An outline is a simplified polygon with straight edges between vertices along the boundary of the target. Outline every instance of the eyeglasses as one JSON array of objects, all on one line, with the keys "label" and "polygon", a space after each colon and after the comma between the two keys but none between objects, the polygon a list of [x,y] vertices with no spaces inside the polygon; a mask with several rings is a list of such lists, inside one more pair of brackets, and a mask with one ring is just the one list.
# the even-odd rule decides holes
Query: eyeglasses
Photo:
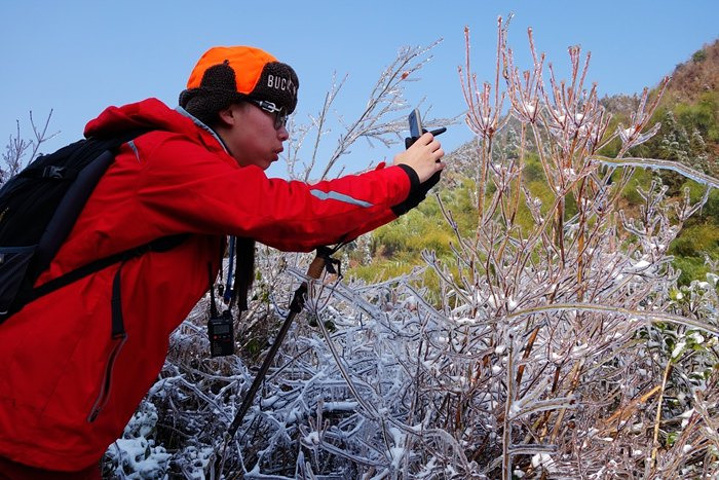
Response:
[{"label": "eyeglasses", "polygon": [[246,99],[264,111],[270,114],[274,115],[274,126],[275,130],[278,130],[286,125],[288,120],[288,114],[282,113],[284,109],[283,107],[277,107],[275,103],[263,100]]}]

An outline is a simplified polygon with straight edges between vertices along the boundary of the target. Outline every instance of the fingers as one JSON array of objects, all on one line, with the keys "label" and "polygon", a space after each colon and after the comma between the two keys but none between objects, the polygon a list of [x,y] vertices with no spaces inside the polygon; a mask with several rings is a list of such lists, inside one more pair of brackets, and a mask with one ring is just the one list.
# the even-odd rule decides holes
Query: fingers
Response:
[{"label": "fingers", "polygon": [[422,136],[420,136],[416,143],[418,143],[421,145],[428,145],[433,142],[436,141],[433,135],[429,132],[425,132]]},{"label": "fingers", "polygon": [[[445,168],[446,164],[441,160],[444,155],[444,150],[443,150],[440,142],[430,133],[425,133],[420,139],[420,145],[423,145],[427,149],[428,154],[425,161],[430,162],[429,169],[429,174],[430,178],[436,173],[441,171]],[[423,183],[427,179],[423,179]]]},{"label": "fingers", "polygon": [[444,152],[441,147],[441,143],[429,132],[426,132],[414,143],[420,146],[426,146],[431,152],[436,154],[440,157],[444,156]]},{"label": "fingers", "polygon": [[420,137],[406,150],[395,157],[393,164],[405,164],[413,168],[418,175],[420,183],[424,183],[436,173],[445,168],[445,163],[441,160],[445,153],[440,143],[431,132],[427,132]]},{"label": "fingers", "polygon": [[[436,138],[432,137],[431,141],[427,145],[427,146],[436,162],[441,162],[441,158],[446,154],[442,148],[441,144]],[[430,133],[425,135],[431,135]]]}]

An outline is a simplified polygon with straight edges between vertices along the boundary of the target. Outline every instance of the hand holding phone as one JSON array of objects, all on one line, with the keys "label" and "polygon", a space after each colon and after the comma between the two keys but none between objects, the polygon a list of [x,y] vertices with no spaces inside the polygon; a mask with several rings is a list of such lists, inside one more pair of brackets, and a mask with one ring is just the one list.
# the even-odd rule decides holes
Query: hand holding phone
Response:
[{"label": "hand holding phone", "polygon": [[[439,182],[442,169],[441,158],[444,154],[437,140],[433,140],[424,146],[411,152],[402,152],[395,157],[395,165],[404,164],[413,168],[421,183],[414,186],[406,200],[391,209],[399,216],[414,208],[425,199],[429,190]],[[420,112],[416,109],[409,114],[410,137],[405,138],[405,145],[408,150],[426,131],[422,126]],[[419,162],[406,159],[422,157],[428,153],[425,147],[433,144],[438,148],[428,160],[431,162],[434,157],[434,163],[429,163],[425,159]],[[430,132],[435,136],[445,132],[445,127]]]}]

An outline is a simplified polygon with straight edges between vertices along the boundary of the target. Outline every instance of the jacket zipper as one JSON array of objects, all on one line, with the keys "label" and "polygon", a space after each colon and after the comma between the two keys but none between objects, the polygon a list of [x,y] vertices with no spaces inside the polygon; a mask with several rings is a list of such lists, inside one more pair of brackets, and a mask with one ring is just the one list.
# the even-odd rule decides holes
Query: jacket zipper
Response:
[{"label": "jacket zipper", "polygon": [[117,339],[108,359],[99,395],[95,401],[87,420],[90,423],[94,422],[98,416],[102,411],[109,401],[110,395],[112,376],[114,366],[116,359],[125,343],[127,339],[127,335],[124,335]]},{"label": "jacket zipper", "polygon": [[122,311],[121,290],[121,274],[124,263],[121,263],[113,279],[111,301],[111,337],[114,341],[114,345],[109,356],[99,394],[86,421],[93,423],[109,401],[113,370],[115,362],[121,350],[127,339],[127,334],[124,327],[124,320]]}]

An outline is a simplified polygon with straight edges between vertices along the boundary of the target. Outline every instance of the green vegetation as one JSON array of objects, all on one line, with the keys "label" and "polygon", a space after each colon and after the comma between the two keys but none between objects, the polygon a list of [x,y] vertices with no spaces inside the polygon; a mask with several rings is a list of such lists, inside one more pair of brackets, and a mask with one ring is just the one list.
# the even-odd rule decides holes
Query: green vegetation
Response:
[{"label": "green vegetation", "polygon": [[[421,254],[423,250],[433,250],[440,259],[450,259],[451,243],[456,241],[456,235],[442,214],[439,203],[431,193],[428,199],[417,208],[409,212],[397,220],[376,230],[371,234],[369,246],[369,255],[373,260],[368,264],[363,264],[359,258],[362,252],[354,250],[349,258],[359,264],[351,269],[351,275],[369,281],[390,278],[408,273],[414,268],[423,264]],[[472,200],[475,189],[474,183],[468,179],[464,179],[461,184],[451,189],[443,188],[438,191],[444,204],[450,206],[452,217],[457,224],[459,231],[464,233],[474,231],[477,225],[476,208]]]},{"label": "green vegetation", "polygon": [[694,53],[692,57],[692,61],[698,63],[705,61],[707,57],[707,55],[706,51],[702,49]]}]

